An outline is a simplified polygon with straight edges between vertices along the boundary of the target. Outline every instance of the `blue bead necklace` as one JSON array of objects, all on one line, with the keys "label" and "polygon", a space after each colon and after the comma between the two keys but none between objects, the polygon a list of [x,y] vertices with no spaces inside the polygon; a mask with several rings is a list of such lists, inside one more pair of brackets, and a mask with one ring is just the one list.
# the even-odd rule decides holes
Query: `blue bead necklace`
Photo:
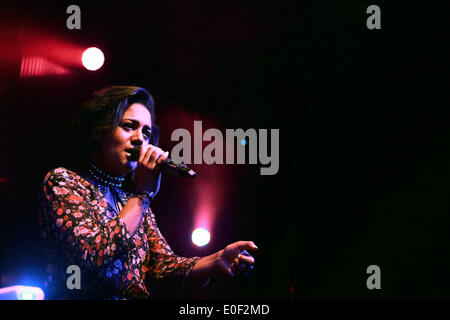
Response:
[{"label": "blue bead necklace", "polygon": [[[129,196],[121,189],[123,181],[124,181],[124,177],[117,176],[113,176],[104,172],[104,171],[100,169],[91,163],[88,171],[91,176],[96,180],[97,184],[96,184],[99,188],[101,192],[106,196],[108,189],[111,191],[115,190],[117,193],[121,201],[123,206],[128,202]],[[117,209],[117,204],[116,207]]]}]

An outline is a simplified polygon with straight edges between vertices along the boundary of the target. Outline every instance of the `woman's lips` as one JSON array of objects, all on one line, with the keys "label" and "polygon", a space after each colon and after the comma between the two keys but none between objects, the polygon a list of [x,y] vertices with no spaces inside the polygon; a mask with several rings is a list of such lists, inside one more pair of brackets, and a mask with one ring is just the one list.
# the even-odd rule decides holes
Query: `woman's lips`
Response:
[{"label": "woman's lips", "polygon": [[130,158],[132,158],[132,155],[130,151],[128,150],[123,151],[125,152],[127,160],[130,161],[134,161]]}]

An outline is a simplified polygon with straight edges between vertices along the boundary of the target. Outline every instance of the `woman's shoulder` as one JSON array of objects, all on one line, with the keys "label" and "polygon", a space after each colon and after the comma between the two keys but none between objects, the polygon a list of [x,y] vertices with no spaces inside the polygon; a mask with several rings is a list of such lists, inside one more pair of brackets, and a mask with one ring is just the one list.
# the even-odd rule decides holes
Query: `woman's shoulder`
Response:
[{"label": "woman's shoulder", "polygon": [[57,167],[46,174],[44,178],[43,183],[47,183],[49,181],[75,181],[80,180],[81,177],[75,172],[63,167]]},{"label": "woman's shoulder", "polygon": [[59,167],[50,171],[46,174],[44,179],[41,185],[41,189],[43,192],[43,194],[55,194],[60,196],[64,196],[73,194],[78,196],[82,196],[86,195],[89,196],[93,193],[95,193],[90,182],[83,178],[82,176],[75,172],[63,167]]}]

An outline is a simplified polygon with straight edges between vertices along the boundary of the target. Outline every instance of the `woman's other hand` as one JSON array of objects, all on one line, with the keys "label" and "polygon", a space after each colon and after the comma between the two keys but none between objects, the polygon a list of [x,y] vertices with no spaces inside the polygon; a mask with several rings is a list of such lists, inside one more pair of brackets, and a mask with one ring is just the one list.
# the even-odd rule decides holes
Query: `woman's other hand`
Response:
[{"label": "woman's other hand", "polygon": [[248,250],[254,251],[258,250],[257,246],[251,241],[238,241],[227,246],[222,250],[217,253],[218,257],[217,262],[217,266],[220,272],[225,273],[229,277],[234,277],[240,274],[247,275],[253,268],[255,260],[247,251]]},{"label": "woman's other hand", "polygon": [[223,249],[209,256],[201,258],[195,265],[190,274],[191,279],[198,283],[205,285],[209,282],[209,278],[216,275],[223,274],[231,278],[235,277],[240,274],[247,275],[253,268],[255,260],[246,250],[254,251],[258,250],[257,246],[251,241],[238,241],[227,246]]}]

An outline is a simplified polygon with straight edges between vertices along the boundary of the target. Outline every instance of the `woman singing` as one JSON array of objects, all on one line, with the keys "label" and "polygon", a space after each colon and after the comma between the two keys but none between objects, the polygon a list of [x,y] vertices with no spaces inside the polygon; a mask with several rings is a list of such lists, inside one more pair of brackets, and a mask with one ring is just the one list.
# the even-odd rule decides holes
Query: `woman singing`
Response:
[{"label": "woman singing", "polygon": [[[254,258],[245,250],[258,250],[252,241],[237,241],[210,256],[189,258],[176,256],[158,229],[150,204],[160,187],[161,173],[161,164],[169,155],[158,146],[158,129],[155,124],[154,105],[151,95],[143,88],[124,86],[112,86],[94,93],[92,100],[83,106],[76,123],[78,132],[88,137],[80,141],[79,153],[86,157],[85,163],[72,171],[61,166],[47,173],[42,184],[40,224],[48,255],[48,267],[47,296],[51,299],[150,299],[150,290],[146,286],[146,277],[158,278],[173,277],[183,281],[188,280],[201,285],[206,285],[212,275],[224,274],[233,277],[239,273],[245,273],[252,269]],[[132,148],[140,145],[140,153],[137,161],[131,157]],[[80,276],[78,285],[70,274],[78,269]]]}]

